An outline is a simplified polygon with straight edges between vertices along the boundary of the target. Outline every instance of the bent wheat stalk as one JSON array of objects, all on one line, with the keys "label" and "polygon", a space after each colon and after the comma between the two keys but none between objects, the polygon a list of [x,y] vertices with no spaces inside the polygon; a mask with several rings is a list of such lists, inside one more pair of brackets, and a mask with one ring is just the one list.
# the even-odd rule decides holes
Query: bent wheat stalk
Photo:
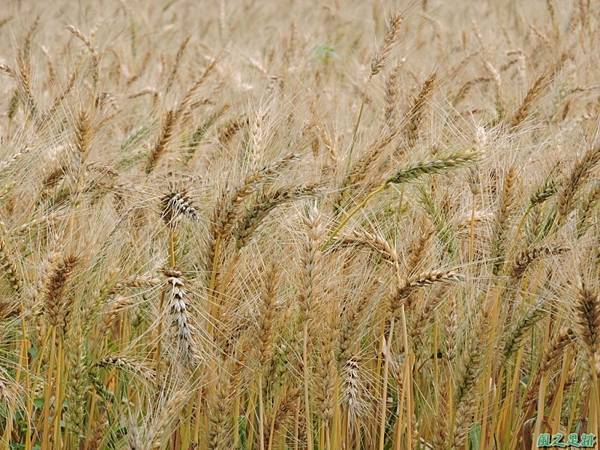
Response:
[{"label": "bent wheat stalk", "polygon": [[393,184],[401,184],[416,180],[424,175],[442,173],[448,170],[455,168],[463,167],[478,160],[481,155],[479,151],[468,151],[456,152],[440,158],[421,162],[405,168],[401,169],[392,176],[387,179],[380,185],[367,194],[354,208],[347,213],[345,217],[330,234],[322,249],[328,248],[354,215],[364,208],[370,200]]}]

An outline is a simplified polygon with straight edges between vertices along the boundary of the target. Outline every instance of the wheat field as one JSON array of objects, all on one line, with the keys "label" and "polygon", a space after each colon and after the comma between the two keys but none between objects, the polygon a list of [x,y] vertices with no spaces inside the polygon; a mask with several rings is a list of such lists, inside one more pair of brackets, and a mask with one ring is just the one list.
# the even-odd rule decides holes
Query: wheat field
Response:
[{"label": "wheat field", "polygon": [[544,438],[597,449],[600,413],[600,3],[589,0],[476,1],[408,0],[223,0],[200,2],[189,0],[1,0],[0,21],[0,449],[91,449],[423,450],[528,450],[553,444]]}]

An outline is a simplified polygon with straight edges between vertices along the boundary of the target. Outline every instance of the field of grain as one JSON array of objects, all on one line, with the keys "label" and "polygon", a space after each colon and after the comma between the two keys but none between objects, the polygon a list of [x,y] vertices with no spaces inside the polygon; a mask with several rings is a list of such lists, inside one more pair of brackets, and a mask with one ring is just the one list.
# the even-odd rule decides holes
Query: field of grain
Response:
[{"label": "field of grain", "polygon": [[600,3],[589,0],[401,0],[220,0],[201,2],[190,0],[1,0],[0,13],[0,450],[54,449],[459,450],[531,450],[560,432],[565,442],[596,448],[600,413]]}]

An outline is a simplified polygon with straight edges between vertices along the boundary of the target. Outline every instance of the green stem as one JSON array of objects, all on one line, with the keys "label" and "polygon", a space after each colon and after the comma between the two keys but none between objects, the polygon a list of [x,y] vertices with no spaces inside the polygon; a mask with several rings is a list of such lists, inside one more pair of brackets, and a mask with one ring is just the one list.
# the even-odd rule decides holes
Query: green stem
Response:
[{"label": "green stem", "polygon": [[313,449],[312,422],[310,410],[309,391],[309,382],[308,359],[308,323],[305,322],[303,330],[303,362],[304,394],[305,408],[306,426],[307,444],[307,448],[311,450]]},{"label": "green stem", "polygon": [[365,102],[363,97],[359,111],[356,122],[354,127],[353,132],[351,143],[348,155],[347,164],[348,169],[350,168],[351,164],[351,158],[354,147],[356,142],[356,138],[359,126],[362,118],[364,107]]},{"label": "green stem", "polygon": [[169,258],[171,267],[174,268],[176,267],[176,251],[175,253],[176,239],[175,231],[174,229],[170,229],[169,236]]},{"label": "green stem", "polygon": [[265,450],[264,433],[264,410],[262,386],[262,371],[259,374],[258,386],[259,402],[259,450]]}]

